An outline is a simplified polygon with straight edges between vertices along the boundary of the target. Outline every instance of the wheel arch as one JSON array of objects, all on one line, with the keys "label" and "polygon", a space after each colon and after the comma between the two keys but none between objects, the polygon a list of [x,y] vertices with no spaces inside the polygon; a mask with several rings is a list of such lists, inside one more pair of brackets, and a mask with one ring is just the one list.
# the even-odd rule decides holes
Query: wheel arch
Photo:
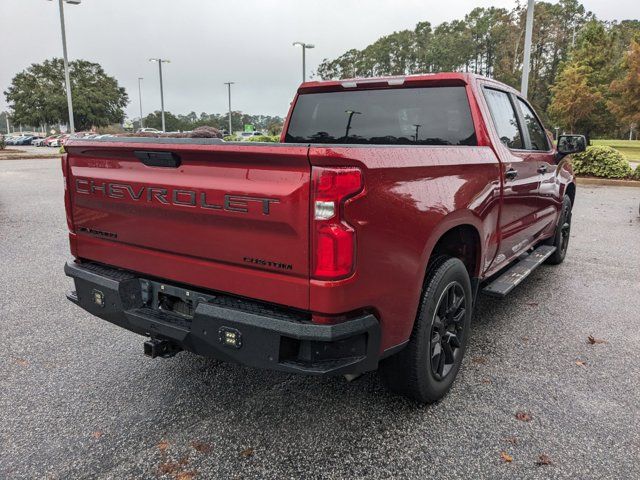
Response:
[{"label": "wheel arch", "polygon": [[478,278],[481,274],[484,251],[480,223],[474,215],[458,215],[454,213],[446,217],[431,234],[423,254],[424,276],[431,260],[434,256],[443,254],[462,259],[471,279]]},{"label": "wheel arch", "polygon": [[567,195],[570,199],[573,206],[575,203],[576,190],[576,186],[574,182],[571,182],[567,184],[565,191],[565,195]]}]

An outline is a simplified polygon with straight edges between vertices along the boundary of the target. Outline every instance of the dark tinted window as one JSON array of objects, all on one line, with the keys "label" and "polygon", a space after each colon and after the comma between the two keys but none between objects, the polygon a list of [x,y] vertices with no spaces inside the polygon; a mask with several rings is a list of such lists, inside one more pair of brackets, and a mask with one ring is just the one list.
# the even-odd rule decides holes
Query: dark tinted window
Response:
[{"label": "dark tinted window", "polygon": [[498,135],[503,143],[510,148],[523,150],[524,146],[515,111],[507,93],[501,91],[490,89],[485,89],[485,94]]},{"label": "dark tinted window", "polygon": [[406,145],[476,145],[476,138],[465,87],[433,87],[358,91],[332,92],[300,95],[294,109],[286,137],[287,142]]},{"label": "dark tinted window", "polygon": [[525,102],[520,99],[518,100],[524,119],[526,128],[527,128],[531,142],[531,149],[545,151],[549,150],[549,145],[547,136],[542,126],[529,106]]}]

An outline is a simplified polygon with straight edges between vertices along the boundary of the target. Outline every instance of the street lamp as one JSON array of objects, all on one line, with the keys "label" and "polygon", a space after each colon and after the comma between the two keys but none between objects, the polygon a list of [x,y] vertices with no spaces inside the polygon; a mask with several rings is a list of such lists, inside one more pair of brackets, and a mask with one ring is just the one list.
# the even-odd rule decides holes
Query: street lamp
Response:
[{"label": "street lamp", "polygon": [[306,80],[306,50],[309,49],[315,48],[315,45],[311,44],[307,44],[303,42],[293,42],[293,46],[301,46],[302,48],[302,78],[303,84]]},{"label": "street lamp", "polygon": [[140,128],[144,128],[143,121],[143,115],[142,100],[141,87],[141,83],[144,78],[142,77],[138,77],[139,97],[140,120]]},{"label": "street lamp", "polygon": [[531,54],[532,34],[534,15],[534,0],[528,0],[525,35],[524,52],[523,67],[521,85],[521,93],[524,98],[527,99],[529,77],[531,58]]},{"label": "street lamp", "polygon": [[158,63],[159,71],[160,88],[161,102],[161,108],[162,130],[164,134],[166,132],[165,121],[164,99],[163,90],[162,63],[170,63],[170,60],[159,58],[150,58],[149,61]]},{"label": "street lamp", "polygon": [[351,110],[347,110],[344,112],[348,114],[348,119],[345,134],[345,141],[348,140],[349,134],[349,133],[351,129],[352,120],[354,115],[360,115],[363,113],[361,112]]},{"label": "street lamp", "polygon": [[228,106],[229,110],[228,115],[229,131],[229,135],[233,135],[232,130],[232,120],[231,99],[231,86],[236,82],[226,82],[223,84],[227,85],[228,89]]},{"label": "street lamp", "polygon": [[68,108],[70,133],[75,133],[74,117],[69,70],[68,61],[64,15],[64,10],[63,3],[67,3],[73,5],[79,5],[82,0],[58,0],[60,17],[61,31],[63,50],[63,58],[65,79]]}]

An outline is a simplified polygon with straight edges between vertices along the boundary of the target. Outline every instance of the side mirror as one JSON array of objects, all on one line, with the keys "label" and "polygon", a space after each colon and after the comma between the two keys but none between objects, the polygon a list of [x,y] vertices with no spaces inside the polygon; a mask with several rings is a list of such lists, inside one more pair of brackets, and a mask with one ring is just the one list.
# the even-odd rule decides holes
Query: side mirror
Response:
[{"label": "side mirror", "polygon": [[558,159],[560,159],[567,155],[578,153],[586,150],[586,140],[585,136],[581,135],[560,135],[558,139],[557,146],[557,155]]}]

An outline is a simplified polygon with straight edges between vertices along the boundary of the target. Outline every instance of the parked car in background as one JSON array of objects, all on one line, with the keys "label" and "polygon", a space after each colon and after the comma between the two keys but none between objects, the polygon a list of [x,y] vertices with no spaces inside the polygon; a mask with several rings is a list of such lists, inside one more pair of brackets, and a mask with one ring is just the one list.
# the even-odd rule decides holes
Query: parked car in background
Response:
[{"label": "parked car in background", "polygon": [[255,131],[253,132],[243,132],[237,137],[242,141],[243,141],[249,138],[258,136],[262,136],[265,135],[261,132],[259,131]]},{"label": "parked car in background", "polygon": [[17,145],[19,141],[20,141],[23,139],[24,135],[15,135],[14,133],[14,135],[7,137],[6,142],[4,142],[8,145]]},{"label": "parked car in background", "polygon": [[20,137],[19,137],[14,141],[13,145],[20,146],[22,146],[31,145],[32,141],[37,138],[31,135],[24,135]]},{"label": "parked car in background", "polygon": [[44,146],[44,144],[45,138],[41,137],[36,137],[31,143],[33,146],[40,147]]},{"label": "parked car in background", "polygon": [[52,146],[51,143],[61,135],[57,134],[56,135],[52,135],[45,138],[43,142],[43,146],[48,147]]},{"label": "parked car in background", "polygon": [[64,145],[64,140],[65,142],[69,137],[68,133],[64,135],[60,135],[58,136],[50,142],[49,146],[54,147],[60,147]]},{"label": "parked car in background", "polygon": [[154,128],[141,128],[137,130],[136,133],[161,133],[163,132]]}]

